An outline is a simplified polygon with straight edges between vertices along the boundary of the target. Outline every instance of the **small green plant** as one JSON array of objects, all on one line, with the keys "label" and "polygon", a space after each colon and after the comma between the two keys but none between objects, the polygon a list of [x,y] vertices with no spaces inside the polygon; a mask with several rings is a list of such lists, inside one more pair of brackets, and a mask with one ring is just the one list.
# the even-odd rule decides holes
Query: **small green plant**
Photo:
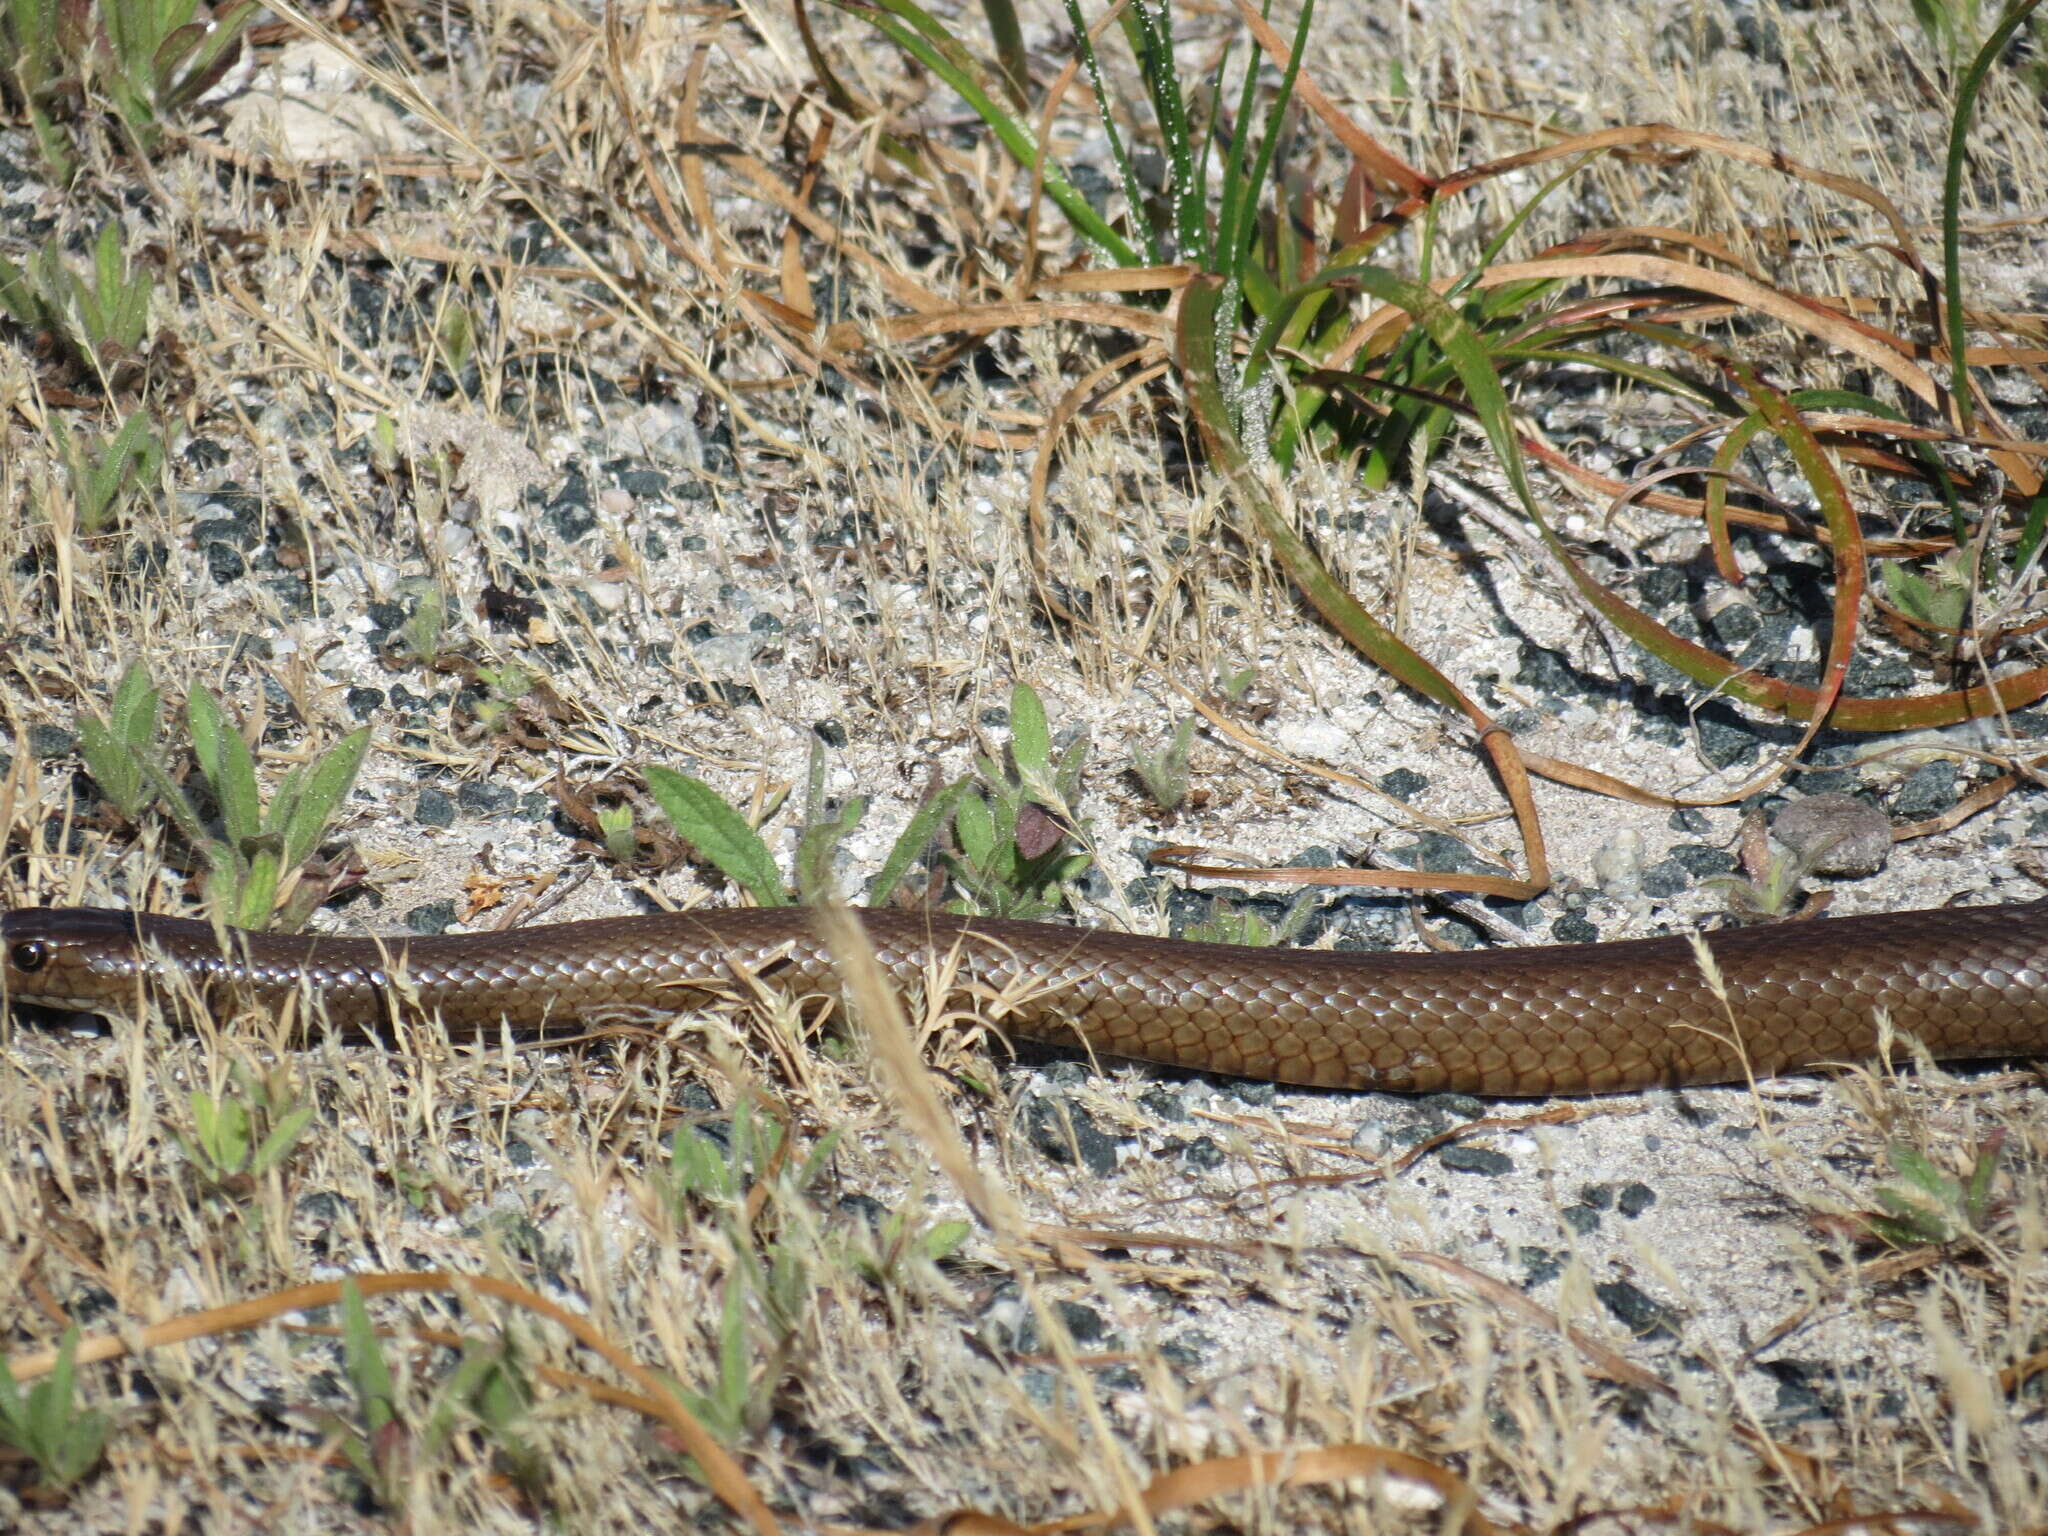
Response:
[{"label": "small green plant", "polygon": [[160,698],[146,669],[139,663],[129,666],[117,685],[108,718],[82,717],[78,723],[81,756],[104,797],[125,820],[136,822],[147,805],[152,788],[144,767],[153,755]]},{"label": "small green plant", "polygon": [[313,1108],[280,1085],[261,1080],[239,1061],[233,1066],[234,1091],[216,1096],[195,1090],[188,1096],[193,1128],[191,1136],[176,1135],[187,1157],[210,1184],[221,1186],[237,1180],[258,1178],[283,1164],[313,1116]]},{"label": "small green plant", "polygon": [[68,95],[76,91],[78,63],[85,57],[89,39],[89,0],[0,0],[0,59],[7,60],[0,83],[10,85],[28,118],[39,150],[59,182],[69,182],[77,161],[67,135],[57,125]]},{"label": "small green plant", "polygon": [[514,722],[520,701],[533,692],[539,680],[537,674],[515,661],[496,665],[478,665],[475,675],[484,696],[473,705],[474,715],[487,731],[495,733],[505,731]]},{"label": "small green plant", "polygon": [[450,376],[458,380],[476,353],[476,335],[475,322],[469,309],[462,304],[453,303],[443,310],[435,327],[435,345]]},{"label": "small green plant", "polygon": [[108,1417],[102,1412],[81,1407],[73,1402],[78,1331],[74,1324],[66,1328],[55,1365],[49,1376],[22,1394],[4,1357],[0,1354],[0,1441],[26,1454],[35,1463],[45,1482],[60,1490],[76,1482],[99,1462],[111,1427]]},{"label": "small green plant", "polygon": [[873,1235],[872,1245],[848,1248],[845,1261],[856,1272],[873,1284],[886,1286],[896,1277],[906,1257],[915,1256],[929,1263],[939,1263],[957,1253],[972,1233],[972,1223],[955,1218],[928,1223],[907,1206],[893,1207]]},{"label": "small green plant", "polygon": [[1279,923],[1275,924],[1246,908],[1238,908],[1221,901],[1216,902],[1205,921],[1189,925],[1185,936],[1192,941],[1254,947],[1266,947],[1291,943],[1298,937],[1314,909],[1317,892],[1311,888],[1297,893]]},{"label": "small green plant", "polygon": [[[744,1197],[751,1187],[778,1167],[784,1130],[774,1118],[758,1113],[749,1099],[737,1105],[723,1139],[693,1125],[680,1126],[671,1136],[669,1168],[664,1188],[679,1221],[688,1221],[690,1208],[699,1202],[723,1210]],[[795,1174],[786,1174],[788,1194],[800,1197],[819,1181],[839,1140],[836,1130],[819,1139]]]},{"label": "small green plant", "polygon": [[417,661],[431,662],[440,655],[446,631],[447,604],[445,595],[438,583],[422,583],[416,591],[414,607],[397,633],[396,639],[402,642],[410,656]]},{"label": "small green plant", "polygon": [[1056,759],[1042,701],[1026,683],[1012,687],[1010,705],[1011,735],[1006,764],[984,754],[977,762],[975,783],[959,800],[952,817],[956,849],[945,853],[947,865],[967,896],[958,907],[1000,917],[1030,919],[1054,911],[1063,898],[1064,886],[1085,872],[1091,856],[1068,847],[1088,744],[1086,734],[1077,734]]},{"label": "small green plant", "polygon": [[1991,1209],[1991,1192],[2006,1135],[2001,1129],[1984,1138],[1966,1178],[1958,1179],[1941,1171],[1923,1152],[1901,1142],[1889,1145],[1886,1156],[1902,1182],[1879,1186],[1872,1194],[1886,1214],[1863,1218],[1871,1232],[1886,1242],[1900,1248],[1946,1244],[1968,1234],[1982,1231]]},{"label": "small green plant", "polygon": [[81,536],[96,536],[119,520],[134,497],[146,490],[160,472],[164,455],[163,445],[152,418],[140,411],[130,414],[114,434],[94,444],[64,427],[53,415],[51,423],[69,475],[73,495],[75,528]]},{"label": "small green plant", "polygon": [[1189,758],[1197,722],[1193,716],[1182,720],[1164,746],[1153,752],[1142,748],[1132,751],[1132,770],[1154,802],[1168,812],[1176,812],[1185,801],[1190,787]]},{"label": "small green plant", "polygon": [[324,1426],[355,1473],[383,1505],[396,1506],[406,1472],[416,1458],[435,1458],[464,1425],[476,1428],[495,1446],[507,1473],[529,1492],[540,1485],[546,1469],[521,1432],[534,1400],[531,1380],[509,1338],[462,1340],[458,1362],[439,1387],[417,1431],[411,1430],[400,1413],[397,1381],[355,1282],[343,1282],[341,1300],[344,1371],[357,1397],[357,1420],[353,1424],[332,1413],[323,1415]]},{"label": "small green plant", "polygon": [[597,808],[596,814],[601,840],[607,856],[623,867],[630,867],[638,853],[634,812],[630,805],[622,804],[617,806]]},{"label": "small green plant", "polygon": [[1249,693],[1257,678],[1257,671],[1255,667],[1248,666],[1227,672],[1219,670],[1216,680],[1217,690],[1226,701],[1234,705],[1242,702]]},{"label": "small green plant", "polygon": [[211,828],[192,797],[173,778],[155,747],[159,695],[139,661],[122,676],[108,720],[82,719],[79,724],[80,755],[111,806],[133,822],[152,804],[161,806],[192,851],[209,866],[209,896],[224,920],[236,926],[262,928],[281,918],[286,928],[301,925],[325,892],[315,883],[297,881],[298,872],[318,847],[362,765],[371,738],[367,726],[349,734],[311,762],[294,766],[265,806],[251,750],[212,692],[196,685],[188,696],[185,716],[195,758],[219,816],[219,833]]},{"label": "small green plant", "polygon": [[388,1487],[395,1457],[398,1420],[396,1382],[377,1333],[368,1316],[359,1287],[351,1279],[343,1281],[341,1296],[344,1371],[357,1396],[360,1425],[348,1425],[329,1415],[328,1432],[339,1434],[343,1454],[372,1490],[380,1493]]},{"label": "small green plant", "polygon": [[146,155],[156,152],[166,120],[212,89],[240,54],[244,29],[260,10],[259,0],[235,0],[216,13],[202,6],[199,0],[101,0],[100,16],[106,39],[105,61],[98,78],[139,150]]},{"label": "small green plant", "polygon": [[1898,610],[1914,621],[1948,631],[1960,630],[1966,622],[1972,597],[1970,576],[1971,552],[1967,547],[1952,550],[1934,562],[1926,576],[1902,561],[1880,561],[1879,568],[1886,598]]},{"label": "small green plant", "polygon": [[[739,1102],[722,1138],[699,1126],[680,1126],[672,1137],[669,1169],[658,1185],[678,1225],[693,1224],[707,1211],[725,1233],[733,1264],[725,1279],[716,1380],[708,1392],[677,1388],[680,1401],[713,1432],[728,1440],[761,1429],[773,1405],[770,1389],[788,1370],[811,1292],[807,1233],[815,1224],[808,1198],[826,1171],[839,1139],[837,1130],[820,1137],[799,1163],[789,1158],[783,1127],[771,1116],[758,1112],[751,1099]],[[766,1197],[757,1207],[750,1197],[758,1186]]]},{"label": "small green plant", "polygon": [[110,222],[101,228],[93,247],[90,276],[81,276],[64,260],[59,239],[54,233],[22,268],[0,255],[0,307],[26,328],[51,336],[61,349],[111,387],[117,375],[138,356],[147,334],[153,283],[150,273],[129,264],[118,223]]},{"label": "small green plant", "polygon": [[[832,896],[831,863],[839,844],[859,826],[869,805],[865,797],[853,797],[834,809],[823,795],[824,761],[822,746],[814,744],[811,756],[806,824],[798,846],[796,890],[786,884],[769,849],[749,820],[704,782],[657,764],[645,769],[649,790],[677,833],[702,857],[743,888],[762,906],[788,905],[799,899],[819,902]],[[866,897],[870,905],[885,906],[905,875],[943,829],[971,785],[964,780],[940,792],[914,815],[892,845]]]}]

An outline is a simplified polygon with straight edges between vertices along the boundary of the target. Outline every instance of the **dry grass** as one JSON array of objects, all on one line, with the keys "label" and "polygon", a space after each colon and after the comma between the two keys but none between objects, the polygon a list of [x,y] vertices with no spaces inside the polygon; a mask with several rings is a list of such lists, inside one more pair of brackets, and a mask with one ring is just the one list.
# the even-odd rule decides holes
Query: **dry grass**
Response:
[{"label": "dry grass", "polygon": [[[17,1024],[0,1051],[0,1336],[11,1359],[54,1347],[67,1320],[131,1353],[80,1369],[81,1395],[113,1418],[105,1464],[64,1492],[0,1450],[0,1523],[56,1532],[741,1528],[626,1378],[518,1301],[412,1294],[374,1300],[401,1426],[374,1437],[325,1311],[146,1349],[144,1327],[356,1272],[486,1275],[567,1307],[634,1362],[683,1383],[760,1499],[791,1528],[898,1527],[963,1506],[1026,1521],[1116,1506],[1168,1470],[1246,1452],[1382,1445],[1455,1472],[1476,1511],[1402,1464],[1317,1488],[1228,1494],[1157,1523],[1220,1530],[1557,1527],[1779,1529],[1919,1509],[1919,1528],[2048,1526],[2048,1184],[2039,1083],[1929,1075],[1544,1112],[1515,1105],[1460,1138],[1510,1156],[1503,1175],[1382,1157],[1461,1114],[1369,1096],[1269,1095],[1162,1075],[990,1070],[957,1020],[910,1019],[943,1072],[920,1084],[754,1010],[573,1050],[278,1048],[276,1021],[121,1020],[99,1035]],[[702,895],[691,872],[622,874],[576,854],[532,803],[459,795],[669,760],[756,804],[798,782],[817,721],[844,731],[830,787],[876,797],[849,873],[868,873],[933,776],[959,773],[1018,677],[1096,743],[1086,810],[1115,919],[1158,926],[1130,836],[1239,844],[1262,856],[1405,842],[1422,814],[1504,845],[1487,774],[1444,723],[1305,620],[1224,495],[1136,400],[1065,441],[1042,567],[1092,598],[1090,630],[1045,625],[1024,533],[1029,459],[999,449],[1123,344],[1074,325],[1013,329],[957,362],[946,339],[874,344],[827,367],[770,312],[803,296],[829,321],[899,314],[888,274],[987,301],[1016,218],[1017,178],[852,18],[813,16],[852,86],[955,147],[941,198],[892,176],[881,131],[837,118],[809,204],[884,257],[881,271],[791,229],[722,141],[795,187],[824,118],[788,12],[620,8],[618,34],[577,8],[482,1],[466,11],[393,11],[346,42],[386,72],[310,109],[392,107],[409,139],[295,172],[203,119],[144,173],[100,144],[71,192],[2,185],[9,255],[35,219],[83,233],[114,214],[159,281],[147,401],[175,433],[164,482],[111,536],[78,538],[51,421],[92,419],[92,382],[0,345],[0,694],[10,722],[5,900],[173,906],[184,894],[159,845],[96,819],[58,739],[142,655],[174,694],[199,681],[274,719],[266,767],[355,725],[350,686],[414,693],[372,709],[379,747],[343,822],[370,892],[342,920],[382,928],[436,901],[478,918],[541,894],[566,916]],[[1946,121],[1907,12],[1459,4],[1320,21],[1316,77],[1414,161],[1438,169],[1524,149],[1550,132],[1659,120],[1740,138],[1872,183],[1931,231]],[[1311,463],[1290,490],[1327,524],[1324,554],[1451,675],[1538,707],[1521,640],[1613,676],[1602,639],[1519,544]],[[1601,161],[1537,217],[1532,244],[1599,222],[1709,230],[1794,288],[1911,302],[1868,217],[1776,175],[1697,157]],[[2036,103],[2002,76],[1985,99],[1968,253],[1978,303],[2039,312],[2048,149]],[[1168,678],[1196,687],[1249,667],[1251,725],[1294,756],[1428,776],[1411,814],[1201,741],[1186,816],[1163,819],[1118,771],[1184,713]],[[1900,1142],[1954,1171],[2001,1131],[2005,1160],[1983,1231],[1903,1254],[1872,1245],[1861,1222]],[[1905,851],[1860,903],[2029,893],[2030,807],[2015,805]],[[449,675],[379,661],[365,637],[433,587],[474,657],[524,659],[553,690],[492,731]],[[670,1138],[749,1104],[833,1155],[807,1187],[784,1164],[735,1201],[675,1189]],[[1543,788],[1555,864],[1611,932],[1664,914],[1590,890],[1596,853],[1676,837],[1666,813]],[[188,1155],[194,1093],[252,1095],[315,1111],[275,1170],[216,1183]],[[1702,774],[1688,739],[1652,740],[1622,697],[1582,717],[1535,708],[1531,739],[1624,776],[1676,788]],[[504,1431],[466,1407],[429,1433],[457,1356],[418,1329],[508,1344],[534,1404]],[[1666,408],[1606,395],[1523,402],[1554,437],[1612,455],[1670,434]],[[1667,556],[1693,527],[1587,505],[1573,533]],[[1447,225],[1452,250],[1473,250],[1534,184],[1498,184]],[[1123,1143],[1114,1178],[1056,1156],[1064,1110]],[[1659,1303],[1668,1333],[1635,1337],[1614,1310],[1621,1282]],[[1835,385],[1841,361],[1776,344],[1782,380]],[[906,1130],[935,1091],[972,1159]],[[590,529],[546,505],[569,472],[586,476]],[[226,481],[251,498],[256,536],[217,523]],[[538,600],[508,624],[486,620],[486,585]],[[1220,6],[1188,13],[1195,54],[1227,35]],[[424,825],[422,789],[459,797],[452,828]],[[1786,63],[1709,43],[1760,28]],[[1615,1191],[1639,1180],[1658,1203],[1624,1216]],[[979,1211],[960,1249],[926,1237]]]}]

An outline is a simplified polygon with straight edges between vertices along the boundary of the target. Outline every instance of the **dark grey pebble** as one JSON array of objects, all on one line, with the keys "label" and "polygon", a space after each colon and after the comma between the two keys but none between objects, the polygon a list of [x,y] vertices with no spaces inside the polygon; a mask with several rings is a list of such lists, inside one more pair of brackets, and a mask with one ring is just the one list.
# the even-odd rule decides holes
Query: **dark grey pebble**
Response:
[{"label": "dark grey pebble", "polygon": [[456,921],[455,903],[451,900],[440,900],[423,904],[413,909],[405,915],[404,922],[406,929],[414,934],[431,935],[443,933]]},{"label": "dark grey pebble", "polygon": [[72,732],[62,727],[46,723],[36,723],[29,726],[25,734],[25,743],[31,757],[38,760],[48,760],[68,755],[76,749],[78,737]]},{"label": "dark grey pebble", "polygon": [[1676,1339],[1676,1319],[1669,1310],[1624,1279],[1595,1284],[1595,1296],[1613,1316],[1640,1339]]},{"label": "dark grey pebble", "polygon": [[1511,1157],[1492,1149],[1464,1144],[1455,1144],[1446,1148],[1439,1154],[1438,1161],[1447,1169],[1496,1177],[1513,1171],[1515,1165]]},{"label": "dark grey pebble", "polygon": [[1102,1178],[1114,1175],[1118,1165],[1115,1141],[1102,1131],[1087,1111],[1062,1095],[1036,1098],[1025,1110],[1025,1125],[1028,1141],[1048,1160],[1068,1166],[1078,1160],[1088,1171]]}]

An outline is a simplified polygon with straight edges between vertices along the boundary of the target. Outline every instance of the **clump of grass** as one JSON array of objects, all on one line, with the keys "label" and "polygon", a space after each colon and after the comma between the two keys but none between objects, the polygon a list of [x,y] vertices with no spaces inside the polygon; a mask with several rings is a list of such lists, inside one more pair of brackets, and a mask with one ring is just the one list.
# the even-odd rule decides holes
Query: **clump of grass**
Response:
[{"label": "clump of grass", "polygon": [[25,328],[44,336],[83,369],[97,376],[110,394],[137,368],[143,341],[148,336],[154,280],[147,269],[133,265],[126,252],[119,223],[104,224],[92,245],[90,271],[82,276],[65,260],[59,235],[52,234],[23,267],[0,255],[0,307]]},{"label": "clump of grass", "polygon": [[394,1510],[405,1508],[407,1483],[419,1468],[443,1456],[459,1431],[473,1428],[521,1488],[536,1494],[545,1483],[545,1467],[523,1432],[534,1402],[534,1386],[523,1361],[507,1337],[461,1339],[458,1359],[439,1384],[424,1414],[411,1422],[403,1411],[398,1374],[386,1358],[382,1339],[371,1321],[359,1286],[351,1280],[342,1282],[340,1302],[344,1373],[357,1399],[354,1419],[328,1411],[320,1419],[348,1466],[379,1505]]},{"label": "clump of grass", "polygon": [[68,473],[73,501],[73,526],[81,537],[97,536],[122,521],[129,507],[155,484],[163,468],[164,446],[153,418],[141,411],[130,414],[113,434],[96,440],[66,427],[53,416],[51,424]]},{"label": "clump of grass", "polygon": [[160,696],[145,666],[137,661],[122,675],[107,718],[85,717],[79,721],[79,749],[87,769],[115,812],[132,824],[154,811],[167,817],[208,877],[208,898],[225,922],[238,927],[300,926],[332,889],[324,880],[306,878],[306,867],[358,775],[370,743],[369,727],[355,730],[310,761],[295,766],[266,802],[250,747],[216,695],[197,685],[188,694],[184,716],[191,750],[211,802],[213,816],[174,778],[157,743]]},{"label": "clump of grass", "polygon": [[233,1087],[216,1095],[194,1089],[187,1098],[191,1117],[191,1134],[175,1133],[188,1159],[208,1183],[220,1189],[261,1178],[284,1164],[312,1120],[313,1108],[278,1081],[263,1080],[238,1061],[233,1071]]},{"label": "clump of grass", "polygon": [[1148,794],[1160,808],[1170,813],[1178,810],[1186,799],[1190,788],[1189,761],[1197,721],[1192,716],[1180,722],[1166,743],[1156,750],[1136,749],[1132,755],[1132,770]]},{"label": "clump of grass", "polygon": [[2006,1138],[2003,1130],[1991,1134],[1979,1147],[1966,1175],[1960,1179],[1943,1172],[1924,1152],[1905,1142],[1893,1142],[1887,1154],[1899,1182],[1879,1186],[1872,1194],[1885,1213],[1864,1218],[1872,1234],[1897,1247],[1942,1246],[1985,1230],[1992,1208],[1992,1192]]},{"label": "clump of grass", "polygon": [[80,1334],[74,1324],[65,1329],[54,1370],[25,1393],[21,1391],[4,1355],[0,1353],[0,1442],[22,1451],[34,1462],[44,1480],[54,1489],[63,1490],[78,1482],[99,1463],[113,1424],[105,1413],[79,1405],[75,1400],[75,1360]]}]

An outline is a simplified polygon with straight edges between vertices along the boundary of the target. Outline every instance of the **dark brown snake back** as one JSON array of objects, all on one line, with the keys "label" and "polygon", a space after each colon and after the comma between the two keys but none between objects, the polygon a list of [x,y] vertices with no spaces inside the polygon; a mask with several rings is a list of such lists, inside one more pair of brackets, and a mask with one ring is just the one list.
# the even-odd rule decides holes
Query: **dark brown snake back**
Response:
[{"label": "dark brown snake back", "polygon": [[[1733,1014],[1704,985],[1691,945],[1682,937],[1440,955],[1246,949],[1013,922],[873,910],[859,914],[884,969],[906,989],[953,960],[950,986],[1005,1002],[990,1014],[1016,1036],[1167,1064],[1309,1085],[1513,1096],[1587,1093],[1737,1079],[1873,1057],[1879,1009],[1943,1059],[2048,1054],[2048,903],[1885,914],[1734,931],[1711,938]],[[624,1015],[674,1011],[731,989],[744,971],[801,995],[837,993],[836,973],[804,910],[770,909],[617,918],[496,933],[381,939],[275,936],[228,930],[226,947],[208,924],[95,909],[29,909],[0,914],[7,998],[115,1012],[131,1011],[140,992],[185,980],[209,997],[223,988],[271,1005],[302,989],[316,994],[334,1024],[366,1028],[400,1013],[436,1012],[455,1035],[543,1030]]]}]

